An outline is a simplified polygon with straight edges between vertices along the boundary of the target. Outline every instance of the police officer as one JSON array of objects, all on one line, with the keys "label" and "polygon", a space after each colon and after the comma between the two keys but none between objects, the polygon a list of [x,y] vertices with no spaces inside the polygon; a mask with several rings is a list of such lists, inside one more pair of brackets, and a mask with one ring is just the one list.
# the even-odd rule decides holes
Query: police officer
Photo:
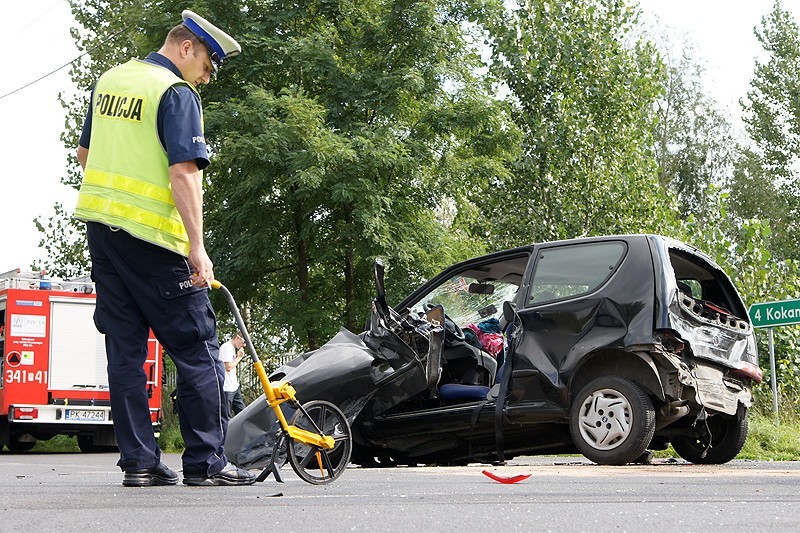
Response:
[{"label": "police officer", "polygon": [[105,336],[111,404],[124,486],[175,485],[179,477],[161,461],[150,417],[143,364],[147,355],[148,332],[151,328],[175,364],[178,375],[178,417],[186,448],[182,457],[184,485],[250,485],[256,476],[229,463],[223,449],[227,423],[225,398],[222,387],[225,370],[217,356],[216,318],[209,301],[207,286],[213,279],[213,265],[204,247],[202,211],[202,171],[209,163],[203,130],[201,103],[197,87],[215,75],[223,59],[239,54],[242,49],[233,38],[197,14],[185,10],[182,23],[172,29],[158,52],[114,67],[102,75],[95,86],[76,155],[85,171],[74,216],[87,223],[87,236],[97,294],[95,324]]}]

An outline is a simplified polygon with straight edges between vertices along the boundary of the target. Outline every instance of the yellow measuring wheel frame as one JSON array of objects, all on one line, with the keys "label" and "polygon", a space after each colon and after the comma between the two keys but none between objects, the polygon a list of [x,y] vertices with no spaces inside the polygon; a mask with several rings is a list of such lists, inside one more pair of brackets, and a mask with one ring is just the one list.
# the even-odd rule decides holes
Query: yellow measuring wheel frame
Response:
[{"label": "yellow measuring wheel frame", "polygon": [[[214,280],[210,285],[212,289],[219,290],[225,298],[245,342],[247,350],[265,394],[267,403],[273,410],[283,432],[288,452],[288,459],[293,469],[303,480],[313,484],[324,484],[337,479],[343,472],[349,462],[352,446],[352,437],[346,417],[334,404],[323,400],[314,400],[302,406],[296,398],[296,392],[290,383],[281,382],[271,383],[265,369],[257,354],[238,307],[231,293],[221,282]],[[262,481],[272,472],[278,481],[282,481],[273,453],[272,464],[263,471],[257,480]],[[287,402],[296,410],[293,420],[288,422],[280,405]],[[319,424],[324,424],[333,431],[333,435],[325,434]],[[298,422],[304,424],[308,429],[298,426]]]}]

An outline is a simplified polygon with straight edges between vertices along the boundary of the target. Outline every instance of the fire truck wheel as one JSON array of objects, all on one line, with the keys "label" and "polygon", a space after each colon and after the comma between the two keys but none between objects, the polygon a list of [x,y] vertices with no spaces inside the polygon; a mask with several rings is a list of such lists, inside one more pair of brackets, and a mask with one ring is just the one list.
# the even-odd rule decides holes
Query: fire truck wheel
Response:
[{"label": "fire truck wheel", "polygon": [[111,445],[95,445],[93,436],[85,435],[77,435],[78,448],[84,453],[97,453],[118,452],[118,447]]},{"label": "fire truck wheel", "polygon": [[36,442],[22,441],[18,440],[18,437],[12,436],[7,446],[10,451],[15,452],[22,452],[31,450],[35,446]]}]

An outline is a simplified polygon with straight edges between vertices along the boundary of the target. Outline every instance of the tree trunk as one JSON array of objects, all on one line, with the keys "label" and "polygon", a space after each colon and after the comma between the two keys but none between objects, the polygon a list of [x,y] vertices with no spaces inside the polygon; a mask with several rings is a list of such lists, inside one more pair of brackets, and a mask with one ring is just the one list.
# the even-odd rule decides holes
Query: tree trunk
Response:
[{"label": "tree trunk", "polygon": [[[307,242],[302,237],[302,210],[297,207],[294,210],[294,228],[296,236],[297,272],[300,298],[305,307],[309,308],[312,300],[309,287],[309,275]],[[307,336],[308,348],[312,350],[319,348],[319,336],[311,320],[306,319],[303,323],[303,327]]]},{"label": "tree trunk", "polygon": [[[355,267],[355,257],[352,238],[350,237],[341,243],[345,253],[344,261],[345,305],[344,313],[345,317],[346,328],[352,332],[356,332],[355,294],[356,292]],[[343,216],[347,228],[352,228],[354,223],[353,218],[353,205],[347,205]]]},{"label": "tree trunk", "polygon": [[352,247],[348,246],[345,255],[344,277],[345,283],[345,294],[346,298],[345,307],[346,326],[349,331],[356,332],[355,311],[355,273],[354,256]]}]

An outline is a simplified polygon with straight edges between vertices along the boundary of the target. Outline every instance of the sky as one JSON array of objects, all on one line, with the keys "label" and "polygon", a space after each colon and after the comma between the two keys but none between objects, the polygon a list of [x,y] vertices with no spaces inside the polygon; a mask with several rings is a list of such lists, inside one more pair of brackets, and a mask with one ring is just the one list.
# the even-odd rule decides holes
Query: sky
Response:
[{"label": "sky", "polygon": [[37,247],[41,237],[32,221],[37,217],[50,218],[56,201],[72,206],[77,195],[68,187],[61,185],[61,179],[66,176],[66,151],[59,137],[64,128],[65,111],[58,102],[58,92],[76,93],[66,68],[28,87],[6,97],[2,96],[50,72],[76,58],[79,54],[69,34],[69,27],[75,24],[66,0],[29,0],[12,2],[4,0],[0,22],[0,49],[5,51],[0,78],[0,244],[0,274],[15,268],[27,269],[35,259],[44,259],[45,253]]},{"label": "sky", "polygon": [[[671,40],[678,42],[682,36],[695,45],[695,60],[705,68],[705,86],[707,91],[719,104],[721,108],[729,110],[734,127],[741,127],[739,99],[745,97],[754,70],[755,58],[763,57],[763,51],[752,30],[760,26],[762,17],[768,15],[774,4],[774,0],[639,0],[643,13],[643,22],[653,26],[656,32],[663,28],[669,33]],[[800,21],[800,0],[782,0],[783,9],[791,11],[796,21]]]},{"label": "sky", "polygon": [[[45,220],[52,215],[54,202],[62,202],[68,210],[75,204],[76,192],[60,183],[66,172],[67,150],[58,139],[64,128],[65,113],[57,99],[60,91],[72,94],[76,93],[65,68],[20,91],[4,96],[75,59],[79,54],[69,34],[70,27],[75,25],[66,0],[27,0],[13,2],[5,1],[0,19],[0,50],[6,51],[0,79],[0,194],[0,273],[16,268],[26,269],[36,260],[44,260],[45,252],[37,246],[42,237],[33,224],[33,219],[39,217]],[[738,100],[745,95],[760,48],[752,30],[771,9],[773,0],[640,0],[645,22],[657,29],[664,28],[671,34],[683,36],[695,45],[695,58],[706,68],[705,85],[709,95],[728,111],[734,124],[740,124]],[[783,7],[793,12],[796,20],[800,20],[800,0],[783,0]]]}]

